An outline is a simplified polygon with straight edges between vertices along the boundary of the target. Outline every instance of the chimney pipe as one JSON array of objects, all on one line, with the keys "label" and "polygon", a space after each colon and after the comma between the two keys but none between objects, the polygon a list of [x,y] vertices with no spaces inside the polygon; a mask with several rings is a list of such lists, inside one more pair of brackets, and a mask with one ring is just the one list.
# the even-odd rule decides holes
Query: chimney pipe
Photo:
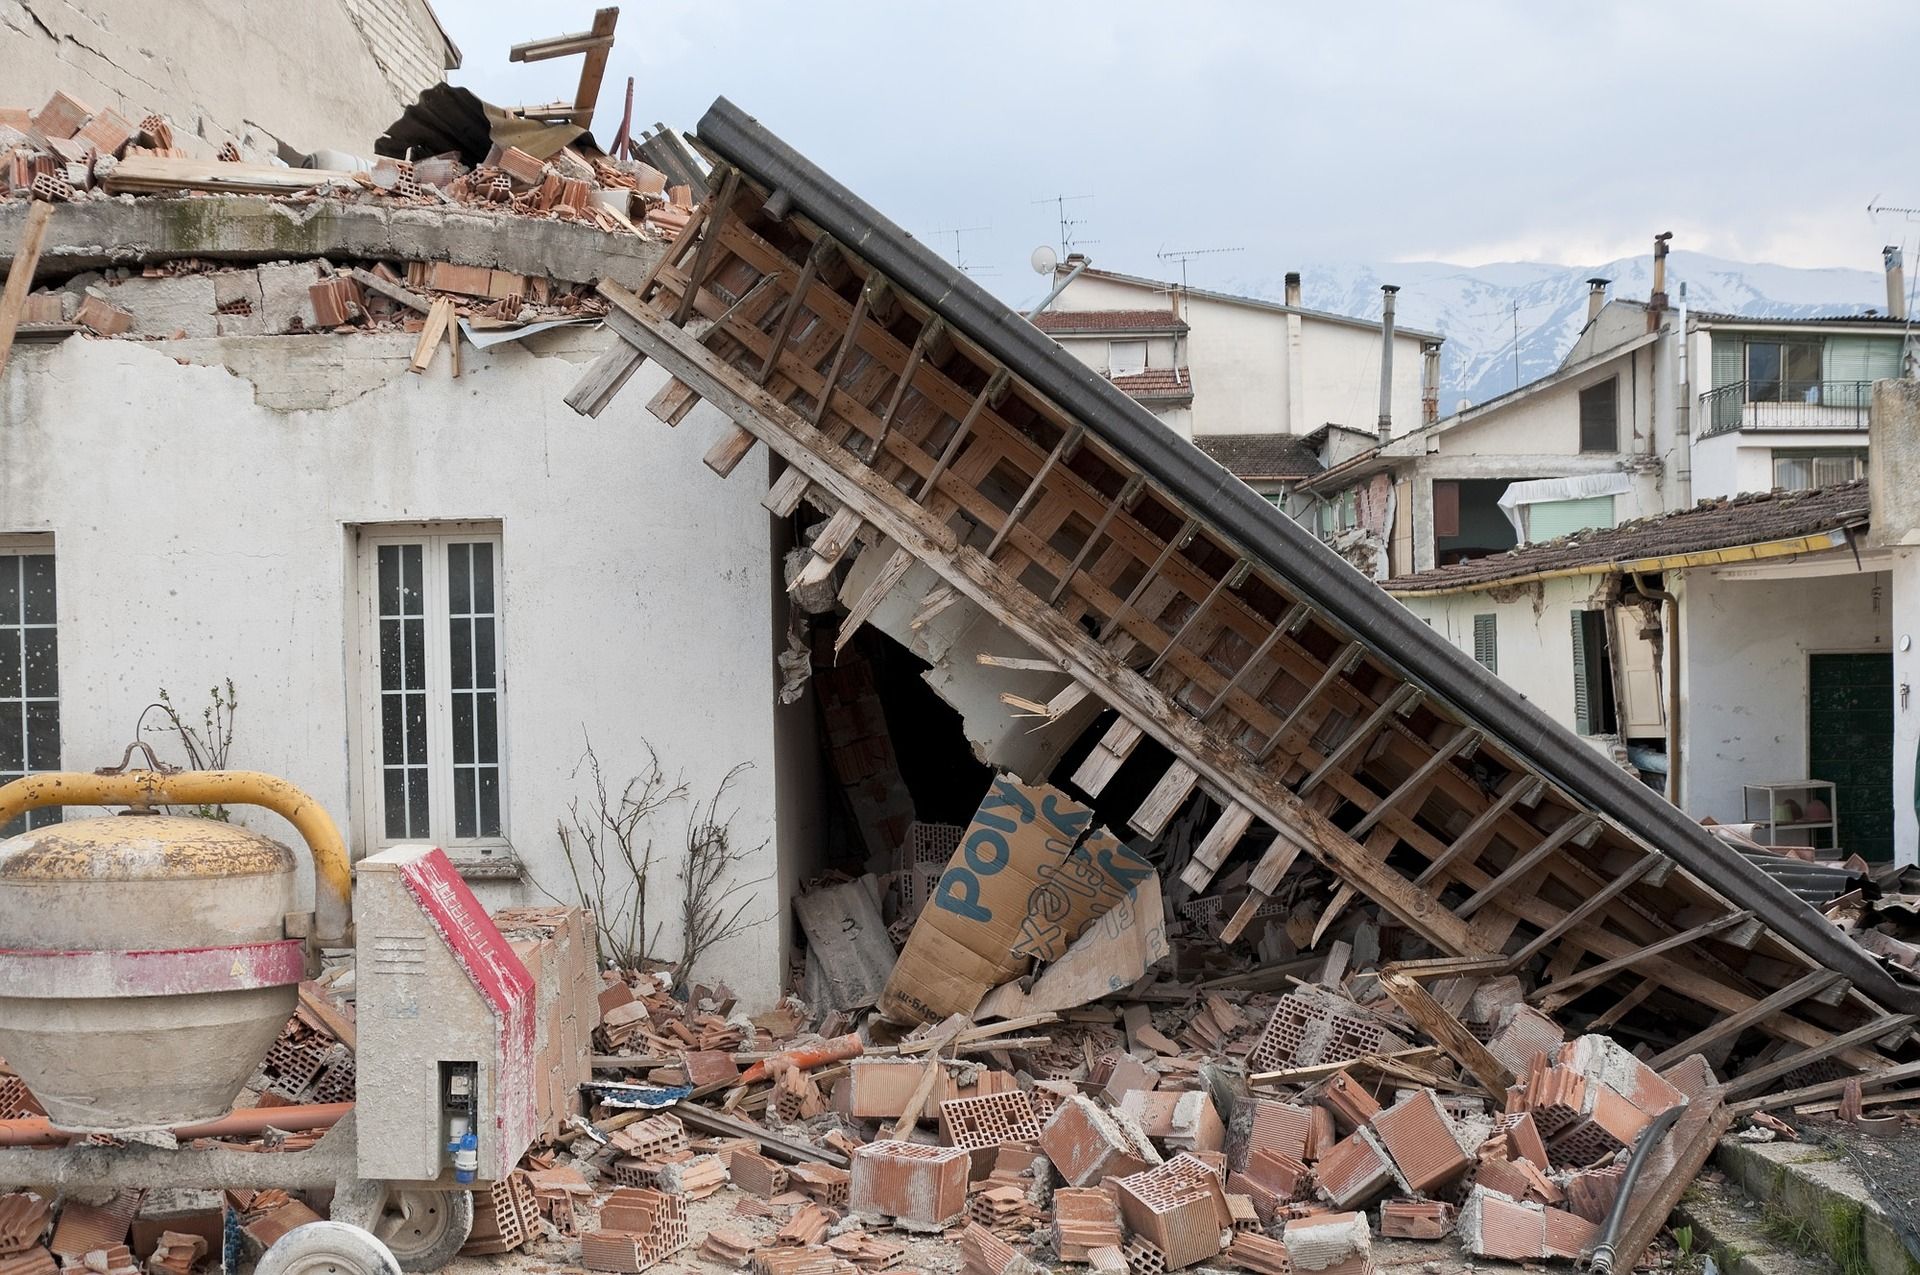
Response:
[{"label": "chimney pipe", "polygon": [[1660,319],[1668,307],[1668,297],[1666,291],[1666,263],[1672,232],[1663,232],[1655,236],[1652,290],[1648,312],[1648,331],[1657,330]]},{"label": "chimney pipe", "polygon": [[1887,314],[1892,319],[1905,321],[1908,316],[1904,278],[1903,253],[1899,246],[1890,245],[1883,248],[1883,262],[1886,280],[1887,296]]},{"label": "chimney pipe", "polygon": [[1301,306],[1301,274],[1297,272],[1287,272],[1285,276],[1285,303],[1288,307],[1297,308]]},{"label": "chimney pipe", "polygon": [[1436,340],[1422,343],[1423,366],[1422,377],[1422,425],[1434,425],[1438,419],[1438,399],[1440,356],[1441,345]]},{"label": "chimney pipe", "polygon": [[1609,279],[1602,277],[1588,278],[1589,290],[1587,309],[1587,323],[1591,324],[1598,316],[1606,301],[1606,291],[1610,283]]},{"label": "chimney pipe", "polygon": [[1382,444],[1391,440],[1391,412],[1393,345],[1395,337],[1395,295],[1399,289],[1396,285],[1383,285],[1382,347],[1378,425],[1378,438]]}]

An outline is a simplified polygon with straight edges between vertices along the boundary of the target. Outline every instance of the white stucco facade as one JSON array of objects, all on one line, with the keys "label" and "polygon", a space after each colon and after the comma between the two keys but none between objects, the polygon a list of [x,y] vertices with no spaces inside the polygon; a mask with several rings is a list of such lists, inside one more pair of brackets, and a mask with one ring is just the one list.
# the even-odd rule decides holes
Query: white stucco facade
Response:
[{"label": "white stucco facade", "polygon": [[[1180,356],[1192,372],[1195,392],[1190,433],[1213,434],[1306,433],[1330,423],[1374,430],[1378,415],[1382,331],[1378,323],[1326,315],[1267,302],[1192,290],[1091,270],[1069,285],[1052,307],[1060,311],[1174,309],[1189,326],[1189,333],[1180,340]],[[1418,427],[1422,420],[1423,341],[1434,339],[1401,332],[1395,339],[1392,402],[1394,433],[1399,434]],[[1092,366],[1095,354],[1078,354]]]},{"label": "white stucco facade", "polygon": [[[491,526],[500,538],[505,842],[527,879],[475,881],[488,906],[576,897],[555,830],[587,783],[576,771],[587,734],[614,782],[642,769],[645,740],[702,801],[734,766],[747,765],[721,805],[735,847],[751,850],[734,884],[768,922],[707,957],[694,975],[726,980],[750,1007],[771,1004],[785,980],[786,888],[813,858],[812,707],[775,703],[774,639],[783,619],[758,456],[723,484],[699,460],[725,419],[703,404],[672,435],[642,407],[665,378],[648,364],[596,421],[575,415],[561,400],[608,336],[574,328],[464,355],[463,376],[452,379],[444,354],[424,376],[406,372],[415,337],[399,333],[132,342],[82,339],[17,347],[0,389],[0,546],[52,542],[57,571],[61,764],[80,770],[117,762],[141,712],[163,686],[194,717],[209,688],[231,677],[240,701],[231,765],[282,774],[311,792],[347,832],[357,858],[379,845],[365,815],[370,743],[354,727],[371,689],[350,654],[370,630],[352,567],[360,529],[455,520]],[[657,821],[650,920],[663,924],[662,956],[677,950],[676,879],[691,808],[681,804]],[[184,760],[167,736],[152,735],[164,759]],[[245,820],[292,840],[272,815]]]}]

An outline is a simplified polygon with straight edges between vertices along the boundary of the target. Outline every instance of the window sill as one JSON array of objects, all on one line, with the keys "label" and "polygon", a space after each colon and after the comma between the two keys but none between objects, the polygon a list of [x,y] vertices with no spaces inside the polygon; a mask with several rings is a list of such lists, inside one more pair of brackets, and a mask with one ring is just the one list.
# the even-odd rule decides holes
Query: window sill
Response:
[{"label": "window sill", "polygon": [[462,851],[446,850],[447,856],[461,878],[468,881],[516,881],[524,879],[524,868],[518,856],[508,848],[485,854],[471,850]]}]

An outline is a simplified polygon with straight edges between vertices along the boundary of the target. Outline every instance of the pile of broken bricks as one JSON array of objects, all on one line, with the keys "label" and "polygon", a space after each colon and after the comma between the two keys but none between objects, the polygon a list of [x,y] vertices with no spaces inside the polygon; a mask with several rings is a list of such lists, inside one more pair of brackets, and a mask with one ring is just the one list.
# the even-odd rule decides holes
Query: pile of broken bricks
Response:
[{"label": "pile of broken bricks", "polygon": [[0,198],[29,196],[58,203],[103,197],[198,191],[272,195],[285,198],[379,199],[424,207],[451,206],[523,217],[579,222],[610,233],[672,238],[687,226],[695,206],[694,192],[643,161],[613,158],[577,145],[559,145],[543,158],[514,146],[494,145],[479,165],[464,164],[457,154],[374,159],[362,169],[293,168],[275,155],[256,155],[231,138],[216,146],[176,130],[165,116],[150,112],[134,122],[112,109],[98,110],[62,91],[39,108],[0,106]]}]

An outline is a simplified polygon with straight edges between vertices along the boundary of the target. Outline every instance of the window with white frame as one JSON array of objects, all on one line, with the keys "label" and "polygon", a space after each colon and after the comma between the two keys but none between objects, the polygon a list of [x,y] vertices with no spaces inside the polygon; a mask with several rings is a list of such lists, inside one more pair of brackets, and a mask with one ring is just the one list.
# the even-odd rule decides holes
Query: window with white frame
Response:
[{"label": "window with white frame", "polygon": [[1108,372],[1110,377],[1119,377],[1141,373],[1147,369],[1148,352],[1146,340],[1117,340],[1108,342]]},{"label": "window with white frame", "polygon": [[374,844],[429,840],[444,845],[487,845],[504,843],[504,689],[501,614],[501,539],[497,530],[440,525],[413,531],[363,528],[359,545],[360,587],[366,626],[361,639],[367,686],[363,716],[367,829]]},{"label": "window with white frame", "polygon": [[[34,772],[60,769],[60,747],[55,566],[50,544],[36,539],[12,546],[0,545],[0,785]],[[0,828],[0,838],[60,821],[58,807],[34,811]]]},{"label": "window with white frame", "polygon": [[1774,487],[1792,491],[1810,490],[1856,480],[1866,475],[1867,450],[1863,448],[1839,448],[1835,449],[1774,449],[1771,454]]}]

